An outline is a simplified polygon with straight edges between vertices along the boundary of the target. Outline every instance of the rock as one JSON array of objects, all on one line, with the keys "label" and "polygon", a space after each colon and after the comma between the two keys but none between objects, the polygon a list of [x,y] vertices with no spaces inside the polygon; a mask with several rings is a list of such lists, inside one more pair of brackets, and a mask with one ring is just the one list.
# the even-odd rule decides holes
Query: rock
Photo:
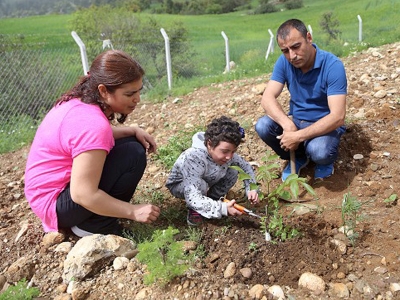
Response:
[{"label": "rock", "polygon": [[262,299],[263,296],[265,296],[265,293],[263,285],[259,284],[255,284],[249,291],[249,295],[251,298],[252,299]]},{"label": "rock", "polygon": [[75,280],[81,280],[96,273],[104,267],[110,264],[116,256],[121,256],[125,253],[136,248],[136,245],[130,240],[114,235],[107,235],[95,234],[93,235],[84,237],[80,239],[68,254],[64,264],[64,271],[62,276],[65,283],[68,283],[72,278]]},{"label": "rock", "polygon": [[193,241],[179,241],[181,242],[178,242],[182,244],[182,248],[184,252],[186,252],[196,250],[198,245],[197,242]]},{"label": "rock", "polygon": [[350,294],[350,293],[347,286],[343,283],[332,283],[328,286],[330,287],[329,290],[328,295],[329,293],[330,297],[335,298],[345,299],[349,298]]},{"label": "rock", "polygon": [[391,292],[395,294],[396,293],[400,291],[400,284],[398,283],[390,283],[390,287],[389,287]]},{"label": "rock", "polygon": [[2,290],[4,286],[7,281],[6,277],[4,275],[0,275],[0,293],[1,291]]},{"label": "rock", "polygon": [[141,289],[135,297],[134,300],[146,300],[152,298],[150,297],[152,293],[151,294],[151,289],[148,287]]},{"label": "rock", "polygon": [[244,268],[240,269],[240,272],[244,278],[251,278],[252,276],[252,272],[250,268]]},{"label": "rock", "polygon": [[129,259],[125,257],[116,257],[113,262],[113,267],[115,270],[119,270],[124,269],[126,268],[129,262]]},{"label": "rock", "polygon": [[282,289],[279,285],[274,285],[270,287],[269,287],[267,291],[271,294],[272,294],[273,298],[273,299],[277,299],[280,300],[285,299],[285,297],[284,293]]},{"label": "rock", "polygon": [[299,287],[305,288],[309,290],[315,294],[315,295],[319,295],[324,292],[326,284],[322,278],[316,275],[309,272],[306,272],[301,275],[298,283]]},{"label": "rock", "polygon": [[54,251],[56,252],[69,253],[71,251],[72,247],[73,246],[71,242],[64,242],[57,245],[57,246]]},{"label": "rock", "polygon": [[236,264],[233,262],[231,262],[231,264],[230,262],[224,272],[224,278],[229,278],[234,276],[236,272]]},{"label": "rock", "polygon": [[266,87],[266,83],[260,83],[262,84],[258,84],[252,87],[252,92],[256,94],[257,95],[261,95],[263,94]]},{"label": "rock", "polygon": [[46,249],[56,244],[58,244],[64,241],[65,239],[65,235],[59,232],[48,232],[43,238],[42,242],[42,246]]},{"label": "rock", "polygon": [[17,282],[25,278],[28,282],[31,279],[35,271],[35,266],[34,262],[32,262],[30,258],[26,257],[21,257],[8,268],[6,272],[6,276],[9,282]]},{"label": "rock", "polygon": [[347,250],[347,246],[346,245],[343,241],[335,239],[331,239],[330,241],[336,248],[339,252],[339,253],[343,255],[346,254]]}]

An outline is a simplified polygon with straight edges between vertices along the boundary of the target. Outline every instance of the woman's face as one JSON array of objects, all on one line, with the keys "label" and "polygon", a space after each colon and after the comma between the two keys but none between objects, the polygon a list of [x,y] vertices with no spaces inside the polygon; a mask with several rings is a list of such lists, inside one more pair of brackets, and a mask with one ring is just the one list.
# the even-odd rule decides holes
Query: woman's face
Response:
[{"label": "woman's face", "polygon": [[99,91],[105,102],[109,107],[106,115],[113,113],[118,113],[127,115],[131,113],[135,109],[137,105],[140,101],[140,92],[143,87],[142,79],[129,83],[127,83],[122,85],[112,93],[108,92],[104,85],[99,85]]},{"label": "woman's face", "polygon": [[226,163],[230,160],[231,160],[234,154],[237,150],[237,147],[233,144],[228,142],[222,141],[215,147],[211,147],[210,142],[207,143],[207,148],[210,155],[216,164],[217,163],[218,165],[222,165]]}]

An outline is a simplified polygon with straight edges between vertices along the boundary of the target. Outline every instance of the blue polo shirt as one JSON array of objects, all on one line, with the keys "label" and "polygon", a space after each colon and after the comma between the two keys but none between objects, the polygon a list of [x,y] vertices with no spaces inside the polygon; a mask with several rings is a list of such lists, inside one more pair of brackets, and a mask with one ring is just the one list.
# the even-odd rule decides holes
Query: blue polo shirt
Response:
[{"label": "blue polo shirt", "polygon": [[290,102],[290,108],[289,115],[293,115],[296,119],[315,122],[330,113],[328,105],[327,97],[331,95],[347,94],[347,80],[344,66],[340,59],[334,55],[326,51],[319,49],[314,43],[313,45],[316,49],[316,56],[313,68],[304,74],[300,69],[296,68],[287,60],[283,54],[278,59],[274,67],[271,79],[287,85],[291,97]]}]

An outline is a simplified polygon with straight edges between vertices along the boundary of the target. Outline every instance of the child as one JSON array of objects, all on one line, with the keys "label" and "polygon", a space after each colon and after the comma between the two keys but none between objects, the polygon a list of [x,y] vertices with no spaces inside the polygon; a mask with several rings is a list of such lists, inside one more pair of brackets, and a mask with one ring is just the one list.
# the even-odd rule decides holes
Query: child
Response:
[{"label": "child", "polygon": [[196,226],[202,223],[204,217],[208,219],[231,215],[241,215],[242,213],[234,208],[235,201],[233,200],[227,203],[218,200],[222,197],[233,187],[238,178],[238,172],[229,166],[238,166],[251,176],[252,179],[244,181],[247,196],[251,203],[255,204],[259,202],[257,190],[250,190],[250,183],[256,183],[255,176],[252,166],[236,153],[238,147],[244,134],[243,130],[238,123],[225,116],[221,117],[213,120],[207,127],[206,132],[198,132],[193,136],[192,147],[183,152],[176,161],[168,178],[166,186],[175,197],[185,199],[188,208],[187,223],[191,226]]}]

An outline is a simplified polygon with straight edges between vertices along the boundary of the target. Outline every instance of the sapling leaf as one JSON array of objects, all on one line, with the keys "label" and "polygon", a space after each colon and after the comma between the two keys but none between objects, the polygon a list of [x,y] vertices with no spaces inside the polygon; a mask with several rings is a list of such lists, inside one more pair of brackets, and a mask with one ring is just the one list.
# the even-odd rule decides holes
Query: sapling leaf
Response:
[{"label": "sapling leaf", "polygon": [[290,184],[290,190],[294,198],[297,198],[299,194],[299,186],[297,182],[298,181],[292,181]]},{"label": "sapling leaf", "polygon": [[258,185],[254,183],[250,183],[250,190],[258,190]]},{"label": "sapling leaf", "polygon": [[313,196],[316,196],[316,193],[314,189],[308,184],[304,182],[301,183],[304,188],[305,188],[307,192]]}]

